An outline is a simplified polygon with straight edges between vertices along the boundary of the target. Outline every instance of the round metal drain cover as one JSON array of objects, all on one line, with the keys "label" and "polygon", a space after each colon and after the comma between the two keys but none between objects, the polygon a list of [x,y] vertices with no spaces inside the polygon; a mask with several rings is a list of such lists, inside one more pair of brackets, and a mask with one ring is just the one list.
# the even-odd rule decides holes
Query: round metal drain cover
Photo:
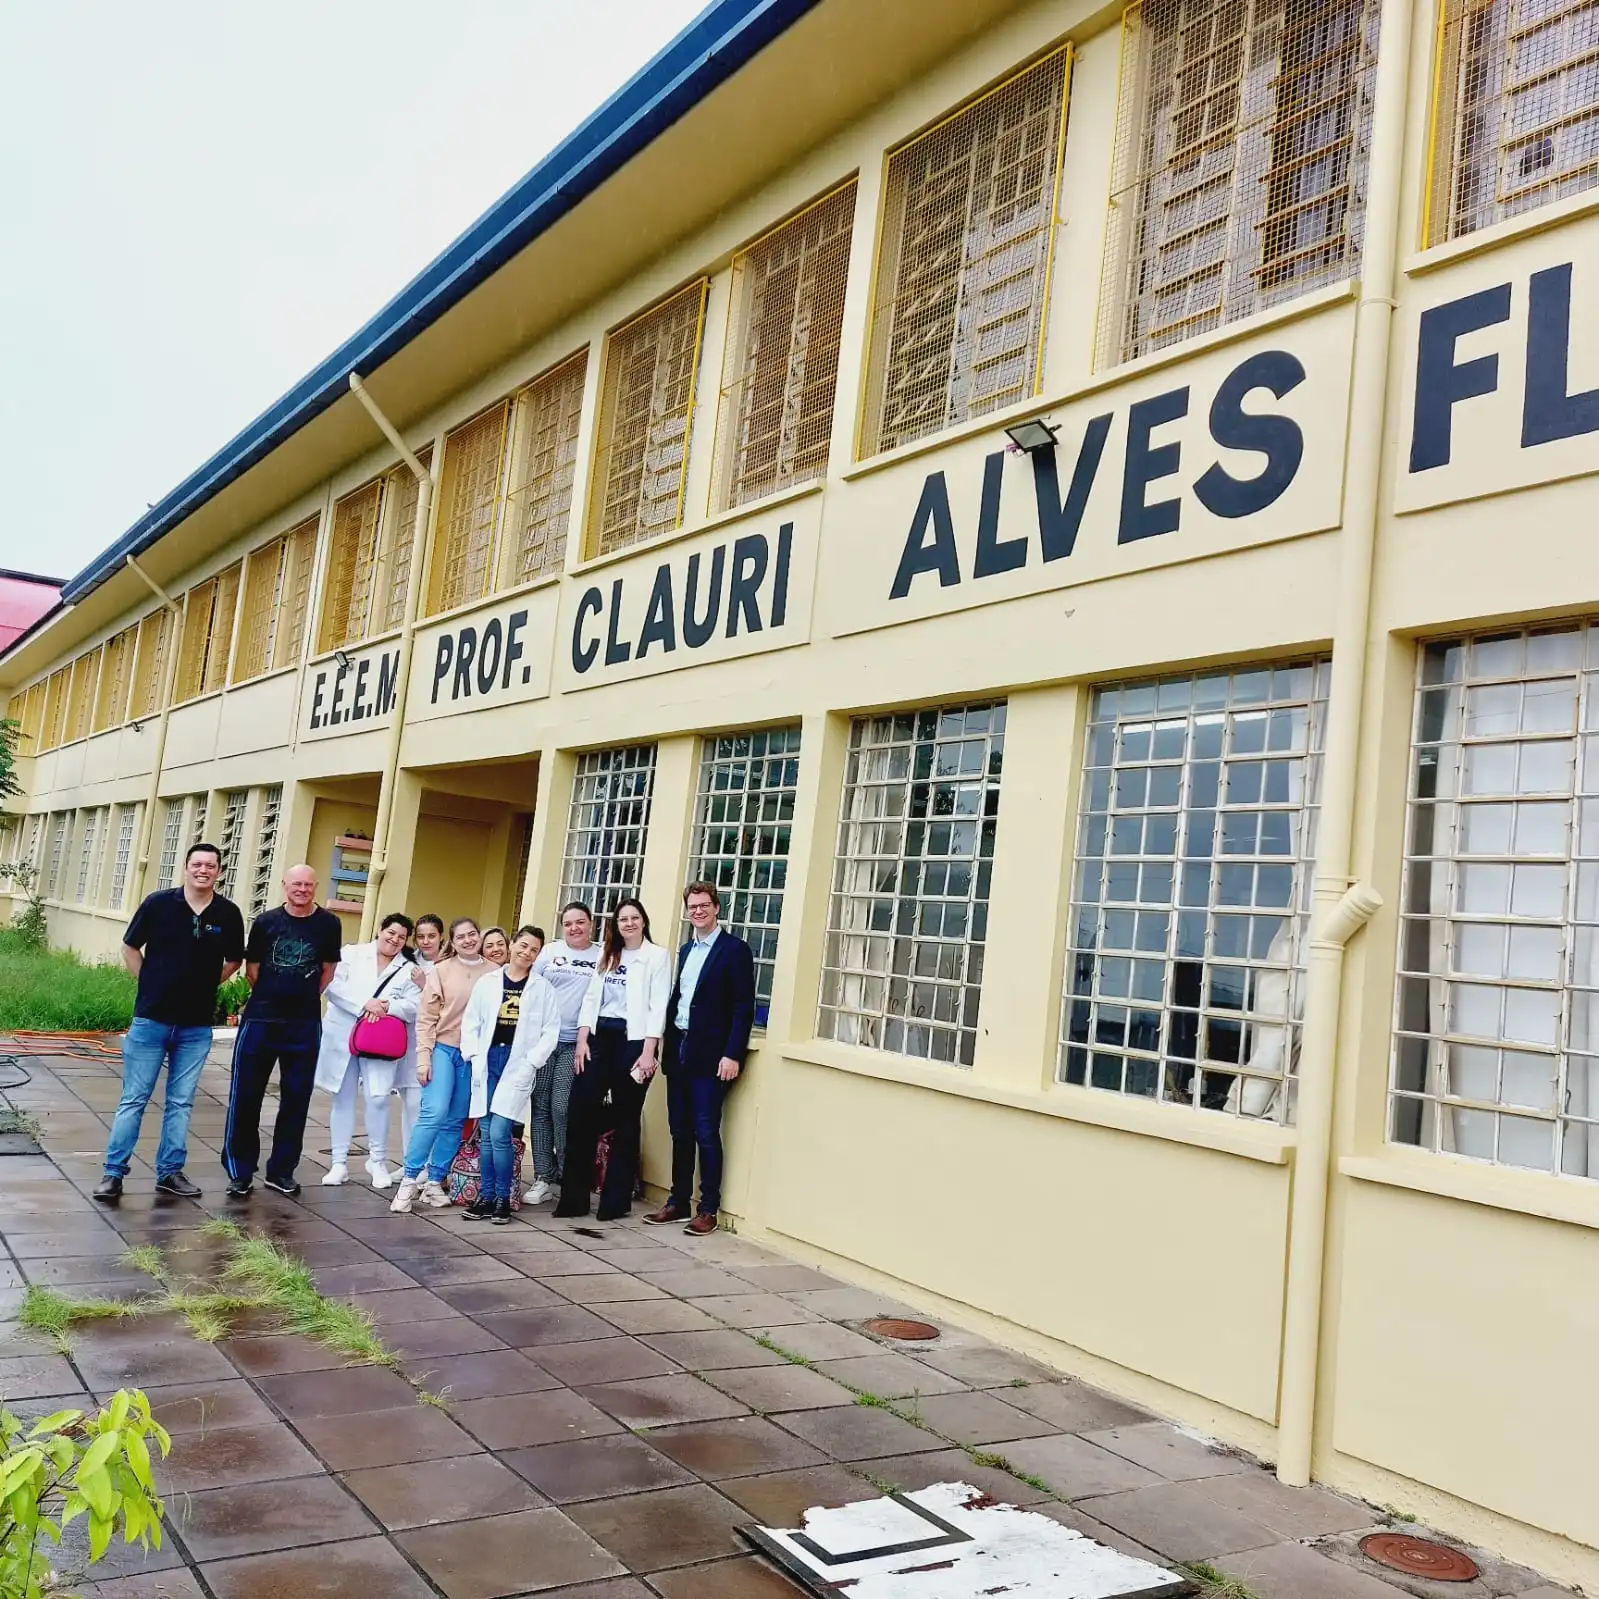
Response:
[{"label": "round metal drain cover", "polygon": [[925,1322],[889,1317],[879,1317],[866,1322],[865,1326],[868,1331],[882,1337],[903,1341],[927,1341],[939,1338],[939,1330],[934,1326]]},{"label": "round metal drain cover", "polygon": [[1447,1546],[1406,1534],[1384,1532],[1370,1535],[1359,1542],[1362,1553],[1378,1563],[1406,1574],[1443,1582],[1468,1582],[1479,1576],[1479,1567],[1463,1552]]}]

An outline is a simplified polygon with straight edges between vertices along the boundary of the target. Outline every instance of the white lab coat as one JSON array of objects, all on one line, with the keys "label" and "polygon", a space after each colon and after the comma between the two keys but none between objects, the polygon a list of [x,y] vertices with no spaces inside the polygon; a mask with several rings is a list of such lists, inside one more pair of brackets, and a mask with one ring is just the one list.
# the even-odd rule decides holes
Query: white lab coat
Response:
[{"label": "white lab coat", "polygon": [[[326,1008],[322,1022],[320,1047],[315,1086],[333,1094],[340,1089],[351,1060],[351,1038],[363,1006],[395,964],[408,965],[401,955],[379,969],[376,939],[369,943],[345,946],[333,981],[325,992]],[[388,1003],[389,1013],[406,1022],[409,1049],[399,1061],[360,1057],[369,1098],[385,1097],[391,1089],[416,1087],[416,1021],[422,996],[410,973],[401,969],[387,983],[379,997]]]},{"label": "white lab coat", "polygon": [[471,1069],[471,1100],[468,1114],[476,1119],[491,1111],[514,1120],[523,1119],[536,1074],[554,1052],[560,1040],[560,1008],[553,988],[541,977],[531,972],[522,994],[518,1024],[508,1058],[491,1103],[488,1094],[488,1059],[503,994],[504,969],[496,969],[475,984],[463,1017],[460,1048]]},{"label": "white lab coat", "polygon": [[[663,1038],[666,1030],[667,1012],[674,983],[672,953],[648,940],[630,954],[627,966],[627,1038],[637,1043],[649,1037]],[[604,990],[604,972],[596,968],[579,1012],[579,1026],[593,1031],[598,1025]]]}]

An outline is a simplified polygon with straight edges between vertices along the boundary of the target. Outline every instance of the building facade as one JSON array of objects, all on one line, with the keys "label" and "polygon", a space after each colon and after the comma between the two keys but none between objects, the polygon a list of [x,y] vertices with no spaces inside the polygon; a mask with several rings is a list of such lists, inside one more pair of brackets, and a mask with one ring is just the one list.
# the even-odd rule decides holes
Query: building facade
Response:
[{"label": "building facade", "polygon": [[[140,893],[174,880],[185,844],[203,834],[225,846],[229,892],[257,912],[290,862],[312,862],[355,933],[388,908],[552,922],[563,900],[640,892],[671,942],[684,880],[710,876],[759,957],[762,1032],[730,1109],[729,1209],[743,1230],[973,1325],[1280,1464],[1402,1509],[1571,1581],[1599,1585],[1599,1383],[1599,563],[1590,538],[1599,470],[1599,7],[1587,0],[1151,0],[1130,7],[986,0],[723,0],[326,365],[65,588],[66,608],[0,659],[0,692],[23,723],[25,803],[6,850],[39,866],[57,939],[108,953]],[[402,434],[403,458],[347,388],[353,370]],[[649,1176],[665,1175],[660,1104],[651,1106]]]}]

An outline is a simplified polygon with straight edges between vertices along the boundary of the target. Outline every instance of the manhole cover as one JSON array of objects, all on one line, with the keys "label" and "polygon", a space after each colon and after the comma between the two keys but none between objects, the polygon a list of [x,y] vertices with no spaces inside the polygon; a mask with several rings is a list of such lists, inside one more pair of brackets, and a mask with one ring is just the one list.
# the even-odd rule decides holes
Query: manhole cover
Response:
[{"label": "manhole cover", "polygon": [[1385,1532],[1371,1535],[1360,1541],[1361,1552],[1378,1563],[1406,1574],[1444,1582],[1468,1582],[1479,1576],[1479,1568],[1467,1555],[1453,1548],[1407,1534]]},{"label": "manhole cover", "polygon": [[880,1317],[867,1321],[864,1325],[868,1331],[879,1336],[902,1341],[926,1341],[936,1339],[940,1333],[934,1325],[919,1321],[888,1317]]}]

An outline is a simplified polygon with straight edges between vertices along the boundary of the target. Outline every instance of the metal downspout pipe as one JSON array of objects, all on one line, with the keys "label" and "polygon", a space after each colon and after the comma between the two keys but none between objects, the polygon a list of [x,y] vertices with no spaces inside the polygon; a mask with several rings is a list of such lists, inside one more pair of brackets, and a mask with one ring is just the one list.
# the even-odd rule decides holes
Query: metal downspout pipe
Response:
[{"label": "metal downspout pipe", "polygon": [[417,615],[420,608],[428,527],[434,487],[433,475],[408,446],[366,390],[357,372],[349,373],[349,387],[418,481],[418,493],[412,533],[409,579],[400,642],[395,705],[387,737],[374,832],[372,856],[360,927],[361,942],[374,937],[379,892],[387,871],[386,855],[402,736],[406,713]]},{"label": "metal downspout pipe", "polygon": [[1308,960],[1306,1022],[1299,1072],[1298,1125],[1289,1239],[1279,1418],[1278,1478],[1296,1487],[1310,1482],[1314,1454],[1329,1192],[1335,1124],[1335,1074],[1346,943],[1383,902],[1374,889],[1351,879],[1353,826],[1377,524],[1380,512],[1391,340],[1397,272],[1414,0],[1382,0],[1362,270],[1357,303],[1344,514],[1314,893],[1314,915]]},{"label": "metal downspout pipe", "polygon": [[140,832],[134,874],[135,891],[130,897],[135,904],[140,903],[151,887],[148,881],[149,855],[175,685],[177,664],[181,646],[183,609],[148,573],[131,553],[125,556],[125,565],[140,577],[156,596],[171,618],[171,634],[162,669],[162,679],[159,689],[160,711],[158,717],[152,770]]}]

